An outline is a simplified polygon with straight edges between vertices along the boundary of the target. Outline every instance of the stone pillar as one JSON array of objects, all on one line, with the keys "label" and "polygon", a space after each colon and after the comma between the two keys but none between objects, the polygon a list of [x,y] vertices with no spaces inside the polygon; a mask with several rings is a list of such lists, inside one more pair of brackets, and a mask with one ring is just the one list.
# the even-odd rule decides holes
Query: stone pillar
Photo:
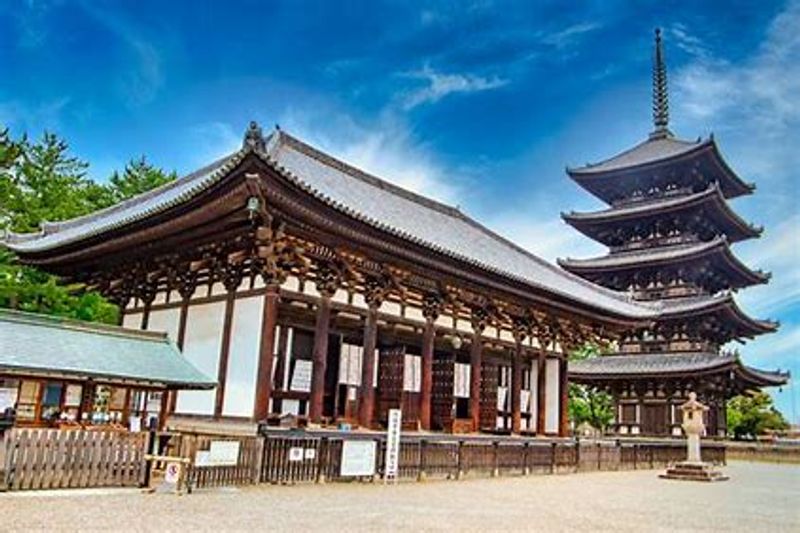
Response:
[{"label": "stone pillar", "polygon": [[328,344],[331,310],[331,298],[334,291],[326,290],[320,290],[321,296],[317,311],[314,337],[312,378],[310,399],[309,416],[312,423],[320,423],[322,419],[325,383],[325,379],[328,351]]},{"label": "stone pillar", "polygon": [[432,405],[433,371],[433,364],[435,341],[435,328],[434,324],[435,318],[431,317],[427,317],[422,339],[421,382],[420,407],[420,424],[423,430],[431,430]]},{"label": "stone pillar", "polygon": [[512,361],[511,403],[512,418],[511,429],[512,433],[516,434],[520,433],[521,427],[521,404],[520,400],[522,379],[522,357],[523,355],[522,338],[517,335],[515,348]]},{"label": "stone pillar", "polygon": [[380,305],[380,301],[372,301],[369,305],[364,329],[363,340],[362,371],[361,378],[360,395],[358,405],[358,416],[359,424],[364,427],[371,427],[373,420],[374,407],[375,399],[374,377],[375,367],[375,351],[377,343],[377,324],[378,310]]},{"label": "stone pillar", "polygon": [[269,404],[272,391],[272,370],[275,348],[275,333],[278,315],[279,289],[278,284],[269,284],[267,288],[264,298],[258,368],[255,401],[253,418],[257,421],[265,419],[269,414]]},{"label": "stone pillar", "polygon": [[482,344],[481,335],[482,329],[475,328],[472,338],[472,343],[470,353],[470,387],[469,410],[473,425],[473,431],[480,431],[481,382],[482,370]]}]

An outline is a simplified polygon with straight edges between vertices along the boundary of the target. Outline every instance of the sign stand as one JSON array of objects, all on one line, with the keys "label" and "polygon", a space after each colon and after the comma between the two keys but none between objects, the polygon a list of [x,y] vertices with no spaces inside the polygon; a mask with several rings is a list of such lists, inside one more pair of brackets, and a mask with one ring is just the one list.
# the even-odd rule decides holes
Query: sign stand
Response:
[{"label": "sign stand", "polygon": [[387,435],[384,471],[384,484],[392,483],[396,485],[399,466],[400,440],[402,414],[400,409],[390,409],[388,414]]},{"label": "sign stand", "polygon": [[145,455],[145,460],[151,462],[162,462],[166,463],[165,475],[162,483],[158,486],[145,489],[146,493],[173,493],[181,495],[192,490],[189,486],[187,477],[190,460],[185,458],[177,457],[153,455]]}]

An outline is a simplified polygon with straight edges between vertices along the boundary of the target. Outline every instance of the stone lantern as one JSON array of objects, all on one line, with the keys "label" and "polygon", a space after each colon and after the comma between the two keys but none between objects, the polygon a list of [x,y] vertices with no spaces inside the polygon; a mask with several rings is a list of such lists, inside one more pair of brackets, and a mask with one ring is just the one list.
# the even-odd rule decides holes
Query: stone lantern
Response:
[{"label": "stone lantern", "polygon": [[663,478],[696,481],[723,481],[729,478],[713,468],[712,464],[703,462],[701,456],[701,437],[705,431],[704,414],[709,408],[697,400],[696,393],[690,392],[688,401],[680,406],[683,416],[682,427],[687,438],[687,459],[670,467],[665,474],[659,476]]}]

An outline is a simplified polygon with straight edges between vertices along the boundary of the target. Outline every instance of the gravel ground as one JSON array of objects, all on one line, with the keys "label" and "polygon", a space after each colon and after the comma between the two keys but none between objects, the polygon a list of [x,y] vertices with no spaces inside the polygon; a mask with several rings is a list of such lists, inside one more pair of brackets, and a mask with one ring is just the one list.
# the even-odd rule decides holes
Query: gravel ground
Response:
[{"label": "gravel ground", "polygon": [[16,493],[0,495],[0,531],[42,530],[174,531],[291,530],[298,532],[310,530],[419,530],[658,531],[800,531],[800,465],[779,465],[735,462],[724,468],[732,480],[713,484],[658,480],[657,471],[609,472],[567,475],[465,480],[458,482],[436,481],[389,486],[362,484],[307,485],[286,487],[272,486],[201,491],[185,497],[165,494],[147,495],[128,490],[53,491],[46,493]]}]

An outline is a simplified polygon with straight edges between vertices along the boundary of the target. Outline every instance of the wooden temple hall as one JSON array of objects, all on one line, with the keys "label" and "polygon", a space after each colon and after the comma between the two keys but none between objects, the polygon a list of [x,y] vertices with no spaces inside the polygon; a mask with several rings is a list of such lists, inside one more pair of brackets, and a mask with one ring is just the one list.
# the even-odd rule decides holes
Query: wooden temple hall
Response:
[{"label": "wooden temple hall", "polygon": [[640,301],[660,305],[663,311],[652,326],[631,330],[619,340],[617,354],[569,364],[570,380],[609,390],[616,398],[616,429],[622,434],[681,435],[679,406],[692,390],[711,408],[705,416],[709,435],[726,435],[725,402],[730,396],[767,386],[778,386],[787,383],[788,373],[760,371],[742,364],[736,352],[721,350],[729,341],[743,341],[777,330],[777,323],[752,318],[736,305],[732,292],[768,281],[770,275],[750,268],[735,258],[730,245],[759,236],[763,230],[746,222],[732,210],[727,200],[751,194],[756,187],[741,180],[724,160],[713,137],[706,140],[687,141],[676,138],[668,127],[668,98],[666,72],[661,37],[657,31],[654,58],[653,114],[654,130],[644,142],[601,163],[567,170],[572,180],[610,206],[597,212],[564,214],[565,221],[590,238],[608,246],[609,254],[598,258],[560,260],[561,267],[588,280],[628,294]]},{"label": "wooden temple hall", "polygon": [[191,364],[218,382],[216,389],[171,393],[169,424],[272,420],[291,414],[321,426],[344,423],[373,429],[385,423],[388,408],[402,408],[405,427],[454,432],[485,431],[557,436],[568,433],[566,352],[585,341],[604,341],[649,323],[659,314],[658,308],[589,282],[544,261],[480,225],[459,210],[405,190],[339,161],[277,128],[267,135],[251,122],[240,150],[158,189],[89,216],[43,226],[38,234],[8,235],[5,243],[25,262],[95,288],[121,306],[125,327],[168,332]]}]

